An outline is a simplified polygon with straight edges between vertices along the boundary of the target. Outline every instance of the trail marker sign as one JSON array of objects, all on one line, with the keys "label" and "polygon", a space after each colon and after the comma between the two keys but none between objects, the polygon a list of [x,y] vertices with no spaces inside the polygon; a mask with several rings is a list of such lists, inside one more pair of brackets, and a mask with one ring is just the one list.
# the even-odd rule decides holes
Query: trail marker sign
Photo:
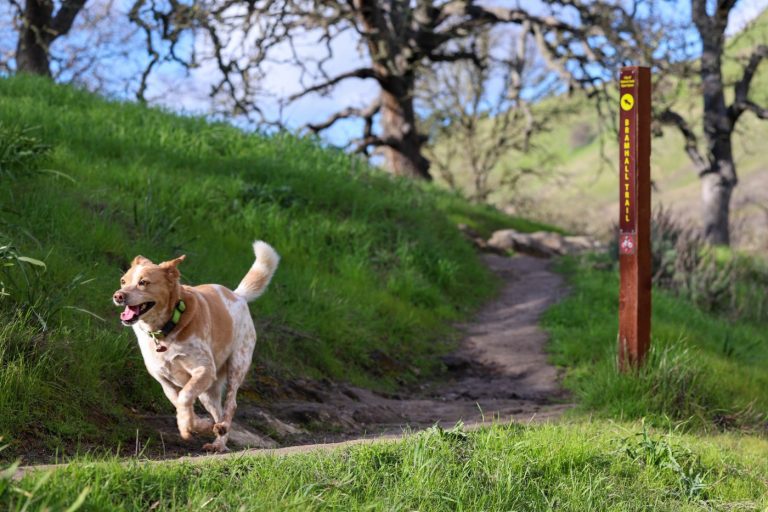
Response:
[{"label": "trail marker sign", "polygon": [[620,273],[618,353],[618,365],[621,372],[643,364],[650,345],[651,307],[651,245],[650,236],[651,190],[650,169],[651,135],[651,77],[649,68],[632,66],[621,68],[619,79],[619,263]]}]

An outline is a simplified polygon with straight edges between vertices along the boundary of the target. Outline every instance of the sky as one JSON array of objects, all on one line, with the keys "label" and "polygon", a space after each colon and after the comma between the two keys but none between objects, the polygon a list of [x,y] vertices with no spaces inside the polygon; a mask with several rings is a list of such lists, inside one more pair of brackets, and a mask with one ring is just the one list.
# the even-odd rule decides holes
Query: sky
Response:
[{"label": "sky", "polygon": [[[349,106],[362,108],[370,104],[377,94],[377,86],[373,80],[350,79],[340,83],[327,94],[312,94],[288,104],[282,112],[283,120],[289,128],[298,129],[310,122],[320,122],[337,111]],[[216,65],[209,60],[183,80],[178,76],[180,70],[170,66],[152,79],[149,94],[158,96],[157,103],[175,110],[180,109],[188,112],[205,113],[210,105],[208,93],[218,71]],[[300,69],[295,65],[268,63],[263,71],[265,77],[261,85],[272,97],[264,98],[259,105],[268,118],[277,118],[279,114],[279,99],[287,97],[302,90],[300,82]],[[340,35],[332,44],[334,58],[324,67],[330,76],[361,67],[366,67],[367,63],[351,33],[347,32]],[[327,134],[326,140],[336,145],[340,145],[361,133],[361,122],[351,120],[337,123]],[[316,34],[296,39],[296,46],[302,55],[313,54],[318,55]],[[287,44],[275,49],[272,55],[275,60],[290,58]],[[168,83],[175,78],[183,92],[169,96],[165,92]],[[207,52],[206,43],[200,40],[197,51]],[[317,83],[313,80],[307,79],[308,84]]]},{"label": "sky", "polygon": [[740,31],[751,21],[755,19],[758,15],[768,8],[768,0],[740,0],[736,5],[729,18],[729,22],[726,31],[726,36],[731,36]]},{"label": "sky", "polygon": [[[128,77],[137,76],[137,71],[146,61],[146,53],[139,51],[130,59],[126,59],[126,48],[142,48],[141,34],[120,33],[113,28],[119,25],[115,20],[125,16],[134,0],[89,0],[90,18],[99,20],[96,31],[77,30],[78,25],[69,36],[56,43],[54,50],[81,56],[96,51],[101,62],[98,75],[109,95],[123,99],[134,99],[136,85],[126,88]],[[176,65],[167,64],[160,66],[150,79],[147,96],[152,103],[175,111],[201,115],[209,112],[211,103],[207,95],[217,71],[211,62],[189,72]],[[297,129],[309,122],[317,122],[348,106],[365,107],[376,97],[377,85],[371,80],[350,79],[341,83],[327,95],[311,94],[287,106],[283,112],[284,120],[290,128]],[[295,66],[271,64],[266,70],[263,87],[272,94],[259,102],[268,117],[277,117],[279,100],[302,89],[299,83],[299,71]],[[364,66],[366,62],[352,33],[344,33],[336,40],[333,47],[334,57],[326,68],[332,74]],[[768,6],[768,0],[739,0],[731,14],[727,30],[729,35],[739,32]],[[0,59],[7,59],[13,52],[15,41],[12,31],[8,30],[13,20],[8,2],[0,2]],[[323,136],[330,143],[340,145],[360,133],[361,123],[354,121],[338,123]],[[690,21],[689,2],[660,0],[662,5]],[[315,36],[309,35],[297,41],[303,53],[315,53],[318,46]],[[277,56],[288,56],[288,47],[277,48]],[[197,51],[206,51],[206,42],[198,41]],[[512,5],[510,1],[488,0],[494,3]],[[85,18],[77,20],[83,24]]]}]

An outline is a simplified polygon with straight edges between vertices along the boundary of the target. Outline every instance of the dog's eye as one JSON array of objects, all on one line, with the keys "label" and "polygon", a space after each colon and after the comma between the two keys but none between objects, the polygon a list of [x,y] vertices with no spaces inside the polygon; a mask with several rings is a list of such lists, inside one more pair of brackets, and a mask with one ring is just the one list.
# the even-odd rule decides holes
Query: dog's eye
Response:
[{"label": "dog's eye", "polygon": [[138,286],[148,286],[150,283],[147,281],[143,279],[141,279],[138,284],[140,285]]},{"label": "dog's eye", "polygon": [[125,279],[120,279],[120,282],[123,287],[126,283]]}]

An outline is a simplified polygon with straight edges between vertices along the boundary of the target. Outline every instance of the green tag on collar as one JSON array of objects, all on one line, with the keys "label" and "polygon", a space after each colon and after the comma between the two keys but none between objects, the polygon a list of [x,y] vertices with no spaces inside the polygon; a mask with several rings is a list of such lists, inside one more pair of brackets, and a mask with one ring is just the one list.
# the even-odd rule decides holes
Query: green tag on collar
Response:
[{"label": "green tag on collar", "polygon": [[176,324],[179,322],[181,315],[185,310],[186,308],[185,304],[183,300],[180,300],[177,306],[174,311],[172,318],[173,323]]}]

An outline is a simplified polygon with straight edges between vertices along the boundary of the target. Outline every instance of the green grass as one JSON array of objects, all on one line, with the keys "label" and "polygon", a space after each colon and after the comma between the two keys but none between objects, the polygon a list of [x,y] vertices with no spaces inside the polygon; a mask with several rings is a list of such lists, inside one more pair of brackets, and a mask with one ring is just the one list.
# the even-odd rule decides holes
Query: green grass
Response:
[{"label": "green grass", "polygon": [[0,504],[11,510],[61,509],[80,502],[83,510],[184,510],[208,508],[218,510],[653,510],[765,510],[768,505],[768,441],[763,433],[768,407],[768,379],[764,371],[768,356],[765,324],[735,323],[702,311],[686,301],[658,290],[654,294],[653,350],[645,369],[630,375],[617,375],[614,363],[618,282],[614,271],[601,270],[606,258],[564,259],[560,267],[570,278],[571,295],[547,312],[544,323],[552,335],[550,347],[554,361],[566,367],[566,383],[579,406],[567,420],[547,425],[514,424],[487,426],[475,431],[433,428],[398,441],[286,456],[248,455],[202,461],[150,464],[118,458],[79,457],[68,467],[49,473],[32,473],[19,483],[0,482]]},{"label": "green grass", "polygon": [[520,217],[511,217],[488,204],[474,204],[467,201],[457,194],[441,194],[437,198],[438,207],[447,214],[447,218],[456,225],[464,224],[471,228],[485,238],[490,238],[494,231],[505,229],[512,229],[522,232],[548,231],[566,234],[565,230],[547,223],[539,222]]},{"label": "green grass", "polygon": [[684,422],[691,428],[725,428],[742,427],[763,430],[768,419],[768,374],[764,371],[768,360],[767,322],[730,321],[726,318],[702,311],[689,302],[656,288],[653,295],[652,348],[646,367],[633,374],[621,375],[616,372],[615,356],[616,351],[618,280],[615,272],[594,269],[594,260],[570,260],[563,262],[563,269],[570,277],[571,295],[545,313],[543,324],[552,336],[549,347],[554,362],[568,368],[565,385],[573,391],[580,409],[602,417],[632,419],[645,417],[657,424]]},{"label": "green grass", "polygon": [[656,510],[763,510],[768,504],[768,441],[730,434],[699,438],[667,432],[651,432],[636,424],[578,423],[541,426],[506,425],[469,432],[434,429],[407,437],[402,442],[356,446],[334,451],[287,456],[246,456],[195,463],[143,464],[123,461],[79,462],[45,477],[34,473],[18,484],[0,483],[0,504],[13,511],[28,503],[28,510],[65,509],[87,490],[81,510],[420,510],[425,511],[458,510]]},{"label": "green grass", "polygon": [[[269,292],[253,306],[259,337],[255,363],[260,374],[337,379],[378,388],[392,387],[397,380],[412,380],[436,368],[434,355],[450,349],[454,331],[450,327],[494,293],[495,283],[452,221],[467,222],[486,232],[500,227],[541,228],[485,207],[478,207],[431,187],[392,178],[367,166],[362,160],[294,136],[247,134],[225,124],[178,116],[134,104],[105,101],[91,94],[28,77],[0,80],[0,134],[3,151],[0,196],[0,238],[15,245],[20,254],[46,261],[44,273],[23,264],[5,269],[3,283],[14,283],[0,305],[0,434],[13,443],[12,454],[29,441],[44,441],[48,450],[70,443],[115,443],[136,433],[129,409],[168,409],[159,387],[146,375],[131,332],[119,326],[118,312],[109,302],[122,270],[137,253],[158,261],[184,253],[189,257],[181,268],[184,283],[215,282],[235,287],[253,261],[251,242],[257,238],[270,242],[283,259]],[[382,352],[399,364],[387,373],[375,361]]]},{"label": "green grass", "polygon": [[[1,147],[0,234],[23,254],[46,262],[44,273],[22,262],[5,268],[1,278],[11,296],[0,298],[0,435],[12,444],[0,458],[36,451],[85,451],[124,444],[136,435],[136,413],[169,408],[158,387],[146,373],[130,332],[120,328],[109,299],[124,265],[137,253],[159,260],[184,253],[190,256],[182,268],[186,282],[236,284],[251,262],[250,242],[257,237],[271,242],[284,258],[271,290],[252,307],[260,335],[255,364],[259,373],[333,378],[383,389],[434,369],[434,356],[451,348],[451,323],[464,317],[494,292],[494,282],[454,226],[463,222],[485,235],[504,226],[524,231],[553,228],[471,204],[431,187],[389,178],[352,157],[288,135],[250,136],[228,126],[99,99],[86,93],[28,78],[0,80],[0,127],[20,142]],[[204,462],[146,465],[90,455],[47,477],[33,475],[17,484],[0,474],[0,509],[65,509],[83,496],[83,510],[295,509],[380,510],[764,510],[768,505],[768,443],[764,436],[737,434],[736,428],[763,432],[768,411],[768,342],[765,323],[729,322],[662,291],[654,294],[653,351],[646,369],[626,377],[615,373],[617,282],[615,273],[597,270],[590,260],[563,262],[571,281],[571,295],[545,315],[553,361],[567,368],[565,383],[577,400],[576,422],[544,426],[498,426],[474,432],[431,430],[398,442],[286,457],[254,456]],[[402,363],[394,373],[383,373],[374,362],[377,350]],[[23,148],[45,148],[30,167]],[[636,421],[643,417],[654,429],[611,420]],[[105,322],[73,307],[107,318]],[[582,422],[587,413],[598,420]]]}]

